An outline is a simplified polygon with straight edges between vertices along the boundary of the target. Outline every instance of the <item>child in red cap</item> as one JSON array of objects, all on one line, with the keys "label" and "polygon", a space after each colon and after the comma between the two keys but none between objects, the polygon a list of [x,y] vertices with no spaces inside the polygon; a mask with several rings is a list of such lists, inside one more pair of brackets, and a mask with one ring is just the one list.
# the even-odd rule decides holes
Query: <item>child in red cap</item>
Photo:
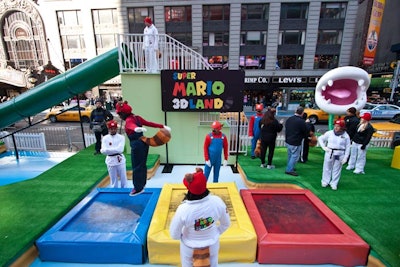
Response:
[{"label": "child in red cap", "polygon": [[118,125],[113,119],[107,123],[107,127],[110,133],[103,137],[100,152],[105,155],[107,155],[105,162],[106,163],[110,179],[110,187],[114,188],[118,188],[118,176],[120,179],[120,187],[125,188],[127,184],[126,165],[126,159],[123,153],[125,146],[125,137],[117,133]]}]

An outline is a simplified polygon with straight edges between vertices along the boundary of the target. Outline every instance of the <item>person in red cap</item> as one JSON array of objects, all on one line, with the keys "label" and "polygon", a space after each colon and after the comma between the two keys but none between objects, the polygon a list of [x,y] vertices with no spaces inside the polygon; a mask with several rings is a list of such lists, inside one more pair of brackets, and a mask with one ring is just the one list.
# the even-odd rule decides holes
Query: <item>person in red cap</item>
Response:
[{"label": "person in red cap", "polygon": [[160,124],[148,121],[141,117],[132,113],[132,108],[126,100],[118,107],[117,112],[121,119],[126,121],[125,124],[125,131],[130,141],[131,152],[132,172],[133,188],[131,192],[130,191],[130,196],[134,196],[139,194],[143,192],[145,186],[147,181],[147,170],[146,163],[149,149],[149,145],[144,142],[139,138],[143,136],[143,132],[148,130],[142,126],[147,126],[155,128],[164,128],[170,132],[171,128],[165,125]]},{"label": "person in red cap", "polygon": [[118,188],[118,176],[120,179],[120,187],[124,189],[127,185],[126,166],[126,160],[123,152],[125,148],[125,137],[117,133],[118,125],[116,121],[112,120],[107,123],[107,127],[110,133],[103,137],[102,144],[100,152],[107,156],[105,160],[107,167],[110,179],[110,187],[114,188]]},{"label": "person in red cap", "polygon": [[219,238],[221,234],[227,230],[230,225],[230,217],[226,205],[222,199],[218,196],[210,194],[210,192],[207,188],[207,183],[206,178],[201,168],[196,168],[196,173],[187,173],[182,181],[188,190],[183,202],[179,205],[171,222],[169,230],[172,238],[180,241],[180,255],[182,267],[201,266],[209,266],[213,267],[218,266]]},{"label": "person in red cap", "polygon": [[221,164],[221,153],[223,152],[224,157],[223,166],[227,166],[228,154],[228,144],[227,137],[221,132],[222,124],[218,121],[214,121],[211,126],[212,132],[206,135],[203,148],[204,152],[205,164],[205,176],[208,178],[213,167],[213,182],[219,182],[219,175]]},{"label": "person in red cap", "polygon": [[146,27],[144,28],[143,47],[145,57],[146,71],[146,72],[151,73],[156,73],[158,70],[158,59],[157,61],[158,47],[158,31],[154,24],[153,23],[150,17],[146,17],[144,20]]},{"label": "person in red cap", "polygon": [[347,170],[352,170],[354,169],[353,173],[358,174],[365,174],[364,169],[366,162],[366,158],[367,146],[369,143],[375,130],[370,123],[372,117],[370,113],[365,113],[360,116],[360,122],[357,127],[356,131],[353,137],[352,142],[350,154],[350,158],[348,163]]},{"label": "person in red cap", "polygon": [[260,137],[260,130],[259,123],[261,120],[263,116],[263,111],[264,107],[263,104],[256,104],[256,114],[255,114],[250,117],[248,131],[248,136],[250,137],[251,141],[251,158],[255,160],[255,154],[254,152],[256,148],[257,142],[257,141]]},{"label": "person in red cap", "polygon": [[346,163],[349,156],[350,150],[350,138],[345,129],[345,122],[342,118],[335,121],[333,130],[328,131],[323,135],[318,138],[318,142],[323,150],[325,151],[321,184],[322,187],[330,186],[332,190],[336,190],[341,176],[342,165]]}]

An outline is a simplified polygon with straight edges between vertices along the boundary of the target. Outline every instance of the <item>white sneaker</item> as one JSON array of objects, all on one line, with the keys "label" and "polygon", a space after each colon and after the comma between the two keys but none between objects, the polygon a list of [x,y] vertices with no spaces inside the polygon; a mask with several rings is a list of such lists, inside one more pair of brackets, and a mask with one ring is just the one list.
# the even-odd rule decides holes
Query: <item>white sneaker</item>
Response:
[{"label": "white sneaker", "polygon": [[267,165],[267,169],[274,169],[276,167],[273,165]]},{"label": "white sneaker", "polygon": [[331,189],[336,191],[337,189],[337,187],[335,186],[331,186]]},{"label": "white sneaker", "polygon": [[353,170],[355,168],[350,167],[352,166],[348,166],[347,165],[346,170]]},{"label": "white sneaker", "polygon": [[265,164],[261,164],[260,166],[261,168],[265,168],[267,166]]},{"label": "white sneaker", "polygon": [[356,174],[366,174],[362,171],[354,170],[353,173]]},{"label": "white sneaker", "polygon": [[322,183],[321,182],[321,186],[324,187],[324,188],[328,186],[328,184]]}]

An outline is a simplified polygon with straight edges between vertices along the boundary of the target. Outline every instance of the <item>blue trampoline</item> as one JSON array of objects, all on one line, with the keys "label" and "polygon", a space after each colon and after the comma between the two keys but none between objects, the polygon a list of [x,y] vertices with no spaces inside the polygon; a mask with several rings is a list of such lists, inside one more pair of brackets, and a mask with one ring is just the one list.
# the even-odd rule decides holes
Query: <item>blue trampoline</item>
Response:
[{"label": "blue trampoline", "polygon": [[86,197],[56,224],[37,240],[36,244],[39,251],[39,257],[44,261],[95,263],[114,263],[143,264],[147,259],[147,233],[161,189],[157,188],[146,188],[144,193],[134,197],[129,196],[130,189],[97,188]]}]

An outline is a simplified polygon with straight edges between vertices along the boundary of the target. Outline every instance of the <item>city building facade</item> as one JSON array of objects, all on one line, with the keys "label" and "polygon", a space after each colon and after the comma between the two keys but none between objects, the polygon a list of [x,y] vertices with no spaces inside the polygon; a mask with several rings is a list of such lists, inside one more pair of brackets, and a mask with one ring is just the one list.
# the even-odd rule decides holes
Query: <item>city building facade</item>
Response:
[{"label": "city building facade", "polygon": [[[371,0],[283,0],[211,1],[207,0],[166,2],[162,1],[113,0],[109,1],[12,0],[3,0],[0,4],[0,24],[2,28],[2,41],[0,47],[0,89],[0,95],[11,96],[22,92],[51,77],[52,72],[46,74],[44,65],[63,72],[118,45],[117,34],[143,33],[145,17],[151,17],[159,32],[167,34],[201,54],[216,69],[243,69],[245,73],[244,101],[248,106],[261,101],[266,105],[278,105],[285,109],[290,109],[301,103],[313,105],[313,92],[318,79],[329,70],[336,67],[350,65],[361,66],[360,59],[366,29],[361,27],[359,21],[368,20]],[[94,89],[94,95],[118,96],[120,79],[116,77]]]}]

